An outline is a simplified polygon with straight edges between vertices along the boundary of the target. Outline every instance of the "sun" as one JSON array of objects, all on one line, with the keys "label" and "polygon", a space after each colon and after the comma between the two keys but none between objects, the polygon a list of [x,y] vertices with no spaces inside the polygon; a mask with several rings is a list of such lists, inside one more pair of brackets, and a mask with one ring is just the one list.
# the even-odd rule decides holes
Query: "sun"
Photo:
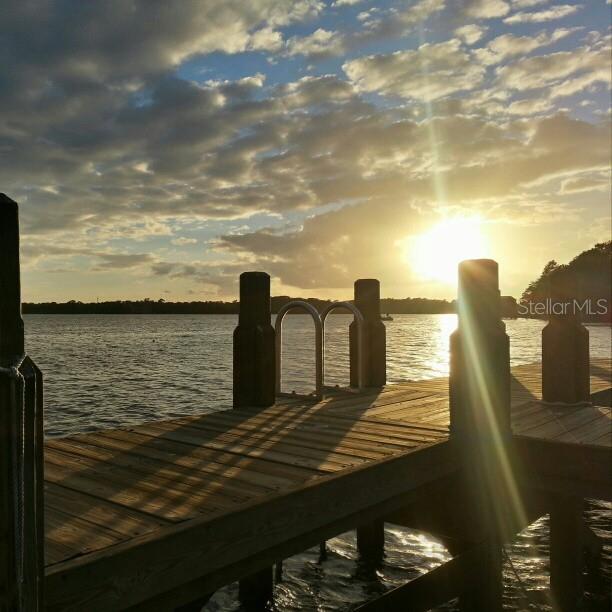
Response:
[{"label": "sun", "polygon": [[417,275],[425,280],[433,280],[452,285],[456,285],[458,263],[465,259],[486,257],[489,251],[487,241],[483,232],[483,221],[478,217],[450,217],[443,220],[426,232],[406,239],[404,243],[404,257],[406,262]]}]

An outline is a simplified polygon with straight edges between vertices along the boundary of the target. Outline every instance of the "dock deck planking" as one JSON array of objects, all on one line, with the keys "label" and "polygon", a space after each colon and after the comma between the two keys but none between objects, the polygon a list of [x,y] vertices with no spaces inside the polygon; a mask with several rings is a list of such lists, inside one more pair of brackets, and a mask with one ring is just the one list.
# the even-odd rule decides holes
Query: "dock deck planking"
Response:
[{"label": "dock deck planking", "polygon": [[[432,467],[430,476],[415,475],[414,488],[434,482],[455,469],[446,443],[448,436],[448,379],[391,384],[381,391],[358,394],[335,394],[319,403],[285,397],[272,407],[257,411],[231,410],[126,428],[52,439],[46,441],[46,558],[51,610],[55,605],[70,609],[60,587],[74,569],[83,572],[90,560],[97,567],[125,549],[127,557],[142,543],[149,551],[157,540],[165,542],[177,527],[201,533],[206,525],[270,507],[270,515],[283,504],[279,501],[297,494],[304,496],[306,505],[320,494],[317,488],[331,481],[341,482],[344,475],[358,487],[384,473],[389,462],[400,461],[405,470],[419,466]],[[513,367],[512,393],[513,431],[521,437],[610,448],[611,409],[599,406],[561,407],[539,403],[540,364]],[[591,386],[593,394],[610,388],[611,360],[593,360]],[[382,486],[379,500],[371,488],[369,504],[385,504],[395,492]],[[100,593],[77,598],[74,593],[68,598],[77,607],[87,601],[93,610]],[[298,523],[284,525],[288,531],[299,529]]]}]

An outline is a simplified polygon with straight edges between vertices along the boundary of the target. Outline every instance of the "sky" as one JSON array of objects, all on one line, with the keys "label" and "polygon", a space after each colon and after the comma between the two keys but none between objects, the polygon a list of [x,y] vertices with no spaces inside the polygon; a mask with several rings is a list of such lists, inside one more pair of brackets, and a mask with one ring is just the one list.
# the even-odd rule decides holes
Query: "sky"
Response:
[{"label": "sky", "polygon": [[578,3],[547,0],[417,0],[370,2],[363,0],[180,0],[109,0],[104,2],[10,0],[3,2],[0,35],[0,190],[19,202],[21,212],[23,301],[136,299],[195,300],[237,299],[237,276],[246,269],[269,272],[275,295],[348,298],[355,278],[380,278],[382,296],[454,298],[456,262],[465,257],[491,257],[499,261],[501,293],[518,296],[551,258],[563,263],[598,242],[610,239],[610,2],[587,0]]}]

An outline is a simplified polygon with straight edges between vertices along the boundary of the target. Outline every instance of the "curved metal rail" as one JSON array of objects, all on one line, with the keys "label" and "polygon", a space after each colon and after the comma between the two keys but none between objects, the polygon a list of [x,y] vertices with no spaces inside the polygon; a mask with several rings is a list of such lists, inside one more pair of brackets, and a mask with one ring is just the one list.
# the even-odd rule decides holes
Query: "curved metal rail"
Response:
[{"label": "curved metal rail", "polygon": [[[334,310],[338,308],[345,308],[351,312],[357,325],[357,348],[358,370],[358,389],[363,389],[365,377],[364,338],[364,317],[357,307],[351,302],[343,301],[345,302],[335,302],[329,305],[321,312],[322,334],[324,340],[325,323],[328,315]],[[324,376],[325,374],[323,365],[322,382],[324,388]],[[324,364],[324,344],[322,348],[323,358],[322,360]]]},{"label": "curved metal rail", "polygon": [[282,375],[282,325],[284,317],[290,310],[298,308],[305,310],[312,317],[315,327],[315,396],[321,399],[323,388],[323,324],[320,316],[316,308],[311,304],[302,300],[293,300],[284,305],[278,312],[275,323],[276,363],[276,394],[281,395]]}]

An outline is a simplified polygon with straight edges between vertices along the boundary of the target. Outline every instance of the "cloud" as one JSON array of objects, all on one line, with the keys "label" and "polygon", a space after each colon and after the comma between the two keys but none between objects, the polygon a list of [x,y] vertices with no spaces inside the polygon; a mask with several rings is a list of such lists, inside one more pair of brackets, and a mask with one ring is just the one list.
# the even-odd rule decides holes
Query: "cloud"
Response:
[{"label": "cloud", "polygon": [[512,8],[528,8],[540,5],[545,4],[550,0],[512,0]]},{"label": "cloud", "polygon": [[582,5],[557,5],[547,9],[534,12],[518,12],[504,19],[504,23],[511,25],[513,24],[526,23],[538,23],[560,19],[578,12],[582,7]]},{"label": "cloud", "polygon": [[563,51],[521,59],[497,69],[498,78],[504,87],[520,91],[550,87],[549,95],[553,97],[560,97],[573,94],[593,84],[610,82],[610,73],[609,66],[610,48],[608,44],[601,41],[593,46],[583,46],[571,51]]},{"label": "cloud", "polygon": [[362,2],[364,0],[335,0],[332,4],[332,6],[336,7],[343,6],[349,6],[358,4]]},{"label": "cloud", "polygon": [[286,54],[292,56],[301,55],[314,59],[321,59],[355,50],[374,43],[404,36],[418,26],[422,27],[430,18],[439,13],[446,7],[446,0],[420,0],[404,8],[382,9],[378,7],[374,7],[359,14],[358,19],[363,25],[361,30],[331,31],[321,28],[306,36],[295,36],[287,41]]},{"label": "cloud", "polygon": [[359,91],[370,92],[374,91],[418,100],[429,101],[458,92],[472,89],[481,83],[485,73],[484,68],[479,63],[474,61],[469,51],[463,49],[457,38],[441,43],[421,45],[418,49],[364,57],[344,63],[343,69]]},{"label": "cloud", "polygon": [[171,240],[171,244],[175,245],[176,246],[185,246],[190,245],[197,244],[198,240],[194,238],[180,237]]},{"label": "cloud", "polygon": [[463,11],[466,16],[478,19],[489,19],[502,17],[510,11],[510,8],[507,2],[503,0],[465,0],[463,4]]},{"label": "cloud", "polygon": [[153,256],[149,254],[115,254],[99,253],[98,255],[102,260],[102,262],[98,263],[94,269],[96,270],[127,269],[137,267],[150,262],[153,260]]},{"label": "cloud", "polygon": [[455,35],[465,42],[467,45],[472,45],[482,38],[482,37],[486,32],[488,28],[474,24],[468,24],[455,29]]},{"label": "cloud", "polygon": [[342,36],[337,32],[319,28],[310,35],[302,37],[293,37],[287,41],[287,54],[291,56],[296,55],[303,55],[311,57],[317,57],[339,55],[344,49],[344,42]]},{"label": "cloud", "polygon": [[[318,287],[337,288],[346,286],[359,275],[384,276],[384,282],[391,285],[405,283],[409,270],[402,271],[394,263],[400,255],[392,245],[410,234],[417,234],[437,219],[442,210],[482,215],[491,221],[518,224],[545,224],[571,212],[558,203],[538,195],[536,186],[546,181],[557,180],[589,169],[605,167],[609,158],[609,126],[596,126],[560,115],[534,120],[522,126],[522,131],[504,130],[487,121],[460,117],[439,118],[431,125],[401,122],[388,131],[381,125],[365,130],[358,142],[371,142],[374,150],[363,149],[358,153],[371,172],[345,181],[338,177],[333,184],[317,186],[317,192],[321,201],[332,193],[338,198],[362,200],[309,218],[299,226],[282,230],[267,229],[222,236],[218,248],[247,256],[253,264],[268,270],[284,284],[305,289]],[[447,196],[443,203],[431,179],[437,166],[436,180]],[[433,130],[438,152],[434,158],[430,137]],[[402,148],[407,153],[405,158],[393,155]],[[377,156],[387,150],[383,160]]]},{"label": "cloud", "polygon": [[540,32],[535,35],[531,35],[519,36],[511,34],[503,34],[490,41],[485,48],[477,49],[475,52],[478,58],[484,63],[488,65],[503,63],[508,58],[519,55],[526,55],[535,50],[542,47],[551,45],[581,29],[579,28],[559,28],[550,33],[544,32]]},{"label": "cloud", "polygon": [[[314,0],[187,1],[181,11],[168,11],[163,4],[111,2],[102,9],[94,3],[51,3],[44,12],[37,3],[24,2],[4,12],[0,32],[7,69],[0,76],[0,185],[21,203],[24,255],[29,270],[94,270],[96,282],[135,274],[144,286],[197,286],[233,295],[238,272],[250,266],[267,269],[288,286],[316,292],[319,287],[346,288],[358,275],[372,275],[403,288],[411,272],[393,243],[430,226],[443,213],[481,214],[493,223],[543,224],[575,214],[575,202],[587,197],[605,212],[607,192],[586,184],[609,164],[609,128],[597,118],[598,96],[580,113],[593,121],[578,121],[558,112],[560,100],[579,92],[599,92],[609,81],[609,43],[605,33],[588,33],[579,49],[527,56],[568,36],[575,27],[528,35],[502,34],[475,50],[487,27],[477,20],[504,13],[509,2],[461,2],[459,10],[473,12],[472,23],[452,21],[456,38],[405,49],[417,34],[442,33],[451,2],[426,0],[368,11],[367,19],[350,21],[354,31],[324,19],[310,23],[327,5]],[[287,80],[288,70],[306,68],[305,58],[323,59],[332,54],[349,56],[323,65],[332,73]],[[362,49],[385,40],[385,50],[406,34],[400,51],[362,57]],[[230,54],[256,51],[273,52],[282,69],[269,71],[261,55],[231,58]],[[202,261],[186,261],[196,241],[208,248]],[[252,64],[262,73],[228,79],[227,74],[244,74]],[[515,11],[529,7],[513,1]]]}]

